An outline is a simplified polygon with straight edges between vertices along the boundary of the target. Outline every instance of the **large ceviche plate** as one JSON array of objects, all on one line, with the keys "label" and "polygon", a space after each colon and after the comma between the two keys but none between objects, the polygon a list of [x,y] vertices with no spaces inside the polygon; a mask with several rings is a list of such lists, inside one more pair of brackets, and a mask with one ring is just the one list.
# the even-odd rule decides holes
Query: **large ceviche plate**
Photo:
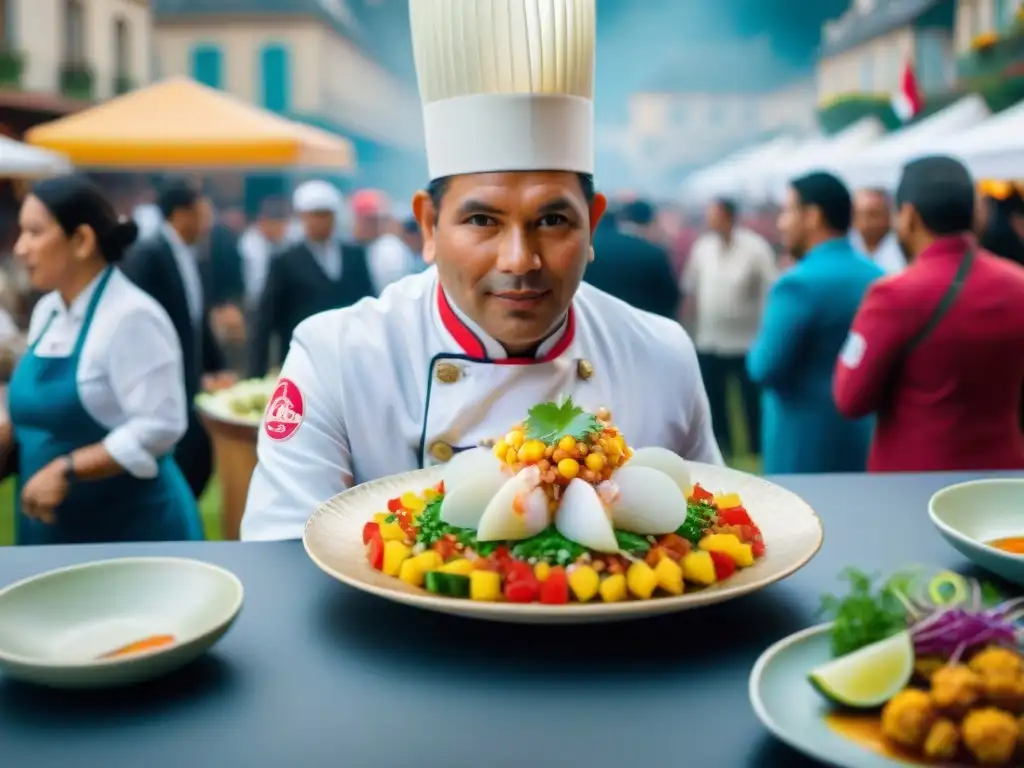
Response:
[{"label": "large ceviche plate", "polygon": [[617,428],[567,401],[538,405],[492,447],[461,452],[446,465],[382,478],[347,490],[320,506],[305,526],[304,545],[312,560],[326,573],[358,589],[404,604],[462,616],[520,623],[575,623],[625,620],[675,612],[726,601],[760,589],[797,571],[817,553],[822,541],[821,523],[811,508],[796,495],[764,479],[724,467],[685,462],[663,448],[632,448]]}]

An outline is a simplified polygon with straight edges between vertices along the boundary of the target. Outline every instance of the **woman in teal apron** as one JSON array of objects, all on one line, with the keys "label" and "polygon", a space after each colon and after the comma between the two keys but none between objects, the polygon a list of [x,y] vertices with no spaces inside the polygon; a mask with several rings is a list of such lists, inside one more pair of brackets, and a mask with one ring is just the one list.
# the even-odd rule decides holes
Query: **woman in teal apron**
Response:
[{"label": "woman in teal apron", "polygon": [[156,477],[139,478],[127,472],[109,455],[102,443],[112,430],[96,421],[83,404],[77,376],[83,350],[99,306],[112,279],[125,280],[110,263],[119,259],[138,232],[131,222],[119,222],[111,205],[91,182],[77,176],[42,181],[22,207],[22,234],[14,253],[27,264],[34,287],[40,290],[58,290],[68,304],[86,287],[95,285],[70,355],[59,357],[41,356],[36,349],[58,314],[53,309],[16,369],[9,387],[9,408],[18,460],[18,479],[16,540],[20,544],[56,544],[121,541],[200,540],[202,533],[194,498],[170,454],[157,459]]}]

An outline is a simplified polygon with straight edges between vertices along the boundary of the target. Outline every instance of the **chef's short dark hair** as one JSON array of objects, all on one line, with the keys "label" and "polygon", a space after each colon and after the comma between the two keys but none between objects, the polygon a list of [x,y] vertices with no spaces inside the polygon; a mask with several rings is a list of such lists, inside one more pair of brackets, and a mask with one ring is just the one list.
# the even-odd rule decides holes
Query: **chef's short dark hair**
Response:
[{"label": "chef's short dark hair", "polygon": [[648,226],[655,222],[657,212],[655,206],[645,200],[634,200],[624,204],[617,213],[616,220],[621,223],[632,224],[636,226]]},{"label": "chef's short dark hair", "polygon": [[896,192],[896,205],[898,209],[908,204],[914,208],[926,229],[935,235],[952,235],[970,231],[973,226],[975,207],[975,185],[968,169],[960,162],[950,157],[940,156],[929,156],[912,161],[905,166]]},{"label": "chef's short dark hair", "polygon": [[845,234],[849,231],[852,221],[852,200],[848,187],[834,175],[824,172],[814,172],[793,180],[790,185],[795,192],[802,206],[818,208],[827,227],[833,232]]},{"label": "chef's short dark hair", "polygon": [[[432,180],[428,185],[426,190],[430,197],[436,214],[440,212],[441,204],[453,177],[447,176]],[[596,193],[593,176],[591,174],[577,173],[581,188],[588,204],[592,202]]]},{"label": "chef's short dark hair", "polygon": [[735,200],[725,197],[718,197],[712,200],[712,205],[717,207],[731,219],[735,219],[738,210],[738,206]]},{"label": "chef's short dark hair", "polygon": [[169,220],[176,211],[193,208],[200,201],[202,194],[198,188],[184,179],[173,179],[166,182],[161,187],[158,194],[157,204],[164,218]]},{"label": "chef's short dark hair", "polygon": [[121,260],[138,235],[138,227],[132,219],[119,217],[112,203],[95,183],[83,175],[71,175],[55,177],[41,181],[32,188],[32,195],[43,204],[66,235],[70,237],[81,227],[88,226],[94,233],[98,250],[106,261],[113,263]]}]

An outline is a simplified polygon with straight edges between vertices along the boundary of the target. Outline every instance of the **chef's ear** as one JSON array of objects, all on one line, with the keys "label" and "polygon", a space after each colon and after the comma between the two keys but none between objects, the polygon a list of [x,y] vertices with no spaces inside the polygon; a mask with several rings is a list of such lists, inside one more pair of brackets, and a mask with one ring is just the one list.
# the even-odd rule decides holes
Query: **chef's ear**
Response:
[{"label": "chef's ear", "polygon": [[589,205],[590,223],[590,231],[592,237],[600,221],[606,212],[608,207],[608,202],[606,197],[600,193],[595,193]]},{"label": "chef's ear", "polygon": [[423,189],[415,193],[412,202],[413,214],[418,224],[423,240],[422,258],[427,265],[434,262],[436,248],[435,243],[435,234],[437,219],[437,213],[430,194]]},{"label": "chef's ear", "polygon": [[84,261],[91,257],[96,251],[98,246],[96,235],[92,227],[86,224],[82,224],[76,229],[71,238],[72,251],[74,258],[80,261]]}]

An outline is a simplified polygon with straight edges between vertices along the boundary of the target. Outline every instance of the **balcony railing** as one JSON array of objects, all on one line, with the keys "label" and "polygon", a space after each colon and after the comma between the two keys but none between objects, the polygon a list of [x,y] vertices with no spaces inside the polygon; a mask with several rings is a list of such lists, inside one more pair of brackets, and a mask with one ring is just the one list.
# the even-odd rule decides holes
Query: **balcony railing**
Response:
[{"label": "balcony railing", "polygon": [[92,100],[94,96],[94,76],[92,68],[87,64],[79,62],[65,62],[60,69],[60,90],[65,97],[80,100]]},{"label": "balcony railing", "polygon": [[16,88],[20,87],[22,74],[25,62],[24,55],[19,51],[3,47],[0,47],[0,88]]}]

